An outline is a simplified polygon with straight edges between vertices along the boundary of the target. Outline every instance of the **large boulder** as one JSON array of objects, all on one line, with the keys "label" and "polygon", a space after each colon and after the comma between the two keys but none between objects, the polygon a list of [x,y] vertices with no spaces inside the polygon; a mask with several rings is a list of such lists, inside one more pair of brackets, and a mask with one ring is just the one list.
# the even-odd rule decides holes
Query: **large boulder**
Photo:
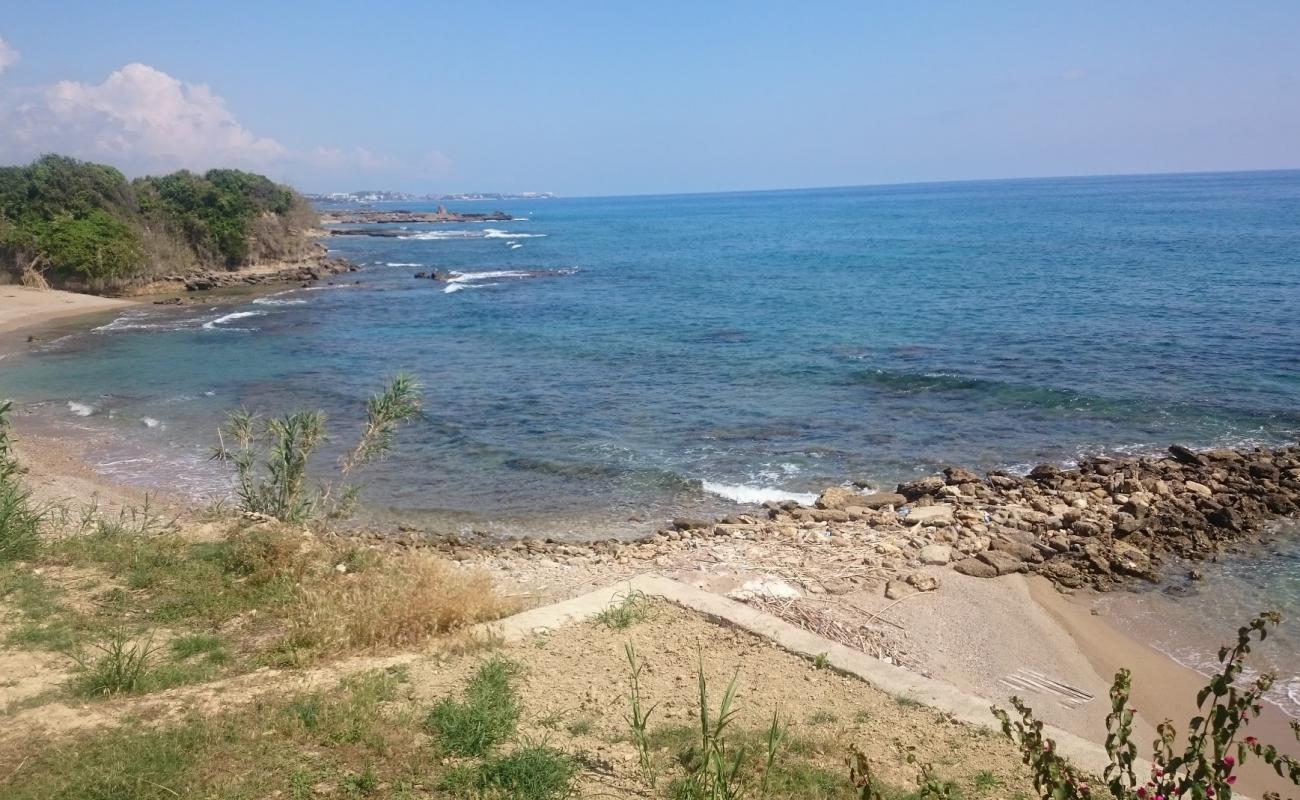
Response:
[{"label": "large boulder", "polygon": [[946,483],[944,477],[934,475],[901,484],[897,488],[898,493],[903,495],[909,500],[915,500],[928,495],[935,495]]},{"label": "large boulder", "polygon": [[980,483],[981,479],[977,474],[967,469],[960,467],[948,467],[943,471],[946,481],[949,485],[953,485],[973,483]]},{"label": "large boulder", "polygon": [[992,578],[998,575],[997,569],[993,566],[975,557],[970,557],[957,562],[953,568],[959,573],[973,577],[984,578]]},{"label": "large boulder", "polygon": [[995,569],[998,575],[1002,575],[1024,571],[1025,567],[1023,562],[1010,553],[999,551],[988,550],[978,554],[977,558]]},{"label": "large boulder", "polygon": [[888,506],[898,507],[906,503],[907,499],[904,495],[896,493],[886,492],[878,492],[870,494],[858,496],[855,501],[855,505],[871,509],[879,509]]},{"label": "large boulder", "polygon": [[815,504],[819,509],[836,510],[842,510],[852,506],[863,506],[863,496],[859,491],[837,486],[828,488],[817,498]]}]

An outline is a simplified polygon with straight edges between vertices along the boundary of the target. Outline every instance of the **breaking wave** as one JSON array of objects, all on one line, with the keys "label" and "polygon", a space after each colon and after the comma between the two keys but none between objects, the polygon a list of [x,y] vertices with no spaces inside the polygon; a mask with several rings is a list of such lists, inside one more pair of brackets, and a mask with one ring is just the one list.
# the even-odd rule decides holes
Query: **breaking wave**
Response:
[{"label": "breaking wave", "polygon": [[204,323],[201,327],[206,330],[238,330],[245,331],[250,329],[241,328],[218,327],[235,320],[259,316],[264,316],[268,312],[260,311],[244,311],[230,313]]},{"label": "breaking wave", "polygon": [[701,485],[704,491],[724,498],[740,504],[760,504],[766,502],[780,502],[793,501],[803,505],[811,505],[817,498],[817,494],[793,492],[772,487],[731,484],[702,480]]}]

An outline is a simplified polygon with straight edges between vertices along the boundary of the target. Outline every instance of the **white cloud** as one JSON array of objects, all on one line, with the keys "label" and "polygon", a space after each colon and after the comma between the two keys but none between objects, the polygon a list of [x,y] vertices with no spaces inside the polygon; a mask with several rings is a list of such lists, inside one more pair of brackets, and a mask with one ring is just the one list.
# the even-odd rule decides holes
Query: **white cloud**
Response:
[{"label": "white cloud", "polygon": [[7,43],[3,38],[0,38],[0,74],[2,74],[10,67],[15,64],[20,60],[21,56],[20,52]]},{"label": "white cloud", "polygon": [[363,147],[342,148],[322,146],[307,150],[290,149],[271,137],[258,135],[240,122],[227,106],[225,100],[206,85],[187,83],[144,63],[129,63],[98,84],[64,80],[50,86],[0,93],[0,137],[0,163],[24,162],[50,151],[111,164],[130,174],[156,173],[185,168],[201,171],[216,166],[242,167],[267,172],[282,179],[287,175],[315,179],[325,173],[333,177],[398,176],[405,170],[398,160]]},{"label": "white cloud", "polygon": [[134,172],[183,167],[202,169],[218,165],[265,167],[287,153],[286,148],[272,138],[257,136],[238,122],[223,100],[204,84],[188,84],[145,64],[133,63],[120,68],[98,85],[65,80],[35,92],[34,99],[12,108],[9,125],[18,155],[32,156],[40,152],[60,152],[80,157],[107,160]]}]

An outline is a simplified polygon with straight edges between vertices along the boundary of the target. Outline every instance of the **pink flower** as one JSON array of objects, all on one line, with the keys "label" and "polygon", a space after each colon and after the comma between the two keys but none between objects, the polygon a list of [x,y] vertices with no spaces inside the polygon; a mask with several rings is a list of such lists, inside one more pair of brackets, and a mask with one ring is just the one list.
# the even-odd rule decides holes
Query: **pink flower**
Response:
[{"label": "pink flower", "polygon": [[1248,736],[1244,739],[1247,745],[1254,746],[1258,741],[1257,737],[1252,736]]},{"label": "pink flower", "polygon": [[1147,792],[1145,787],[1138,788],[1136,793],[1138,798],[1144,800],[1147,796]]},{"label": "pink flower", "polygon": [[1230,785],[1234,785],[1238,777],[1234,775],[1231,775],[1226,778],[1226,783]]},{"label": "pink flower", "polygon": [[1236,762],[1234,757],[1230,755],[1224,757],[1223,763],[1226,767],[1230,769],[1234,766]]}]

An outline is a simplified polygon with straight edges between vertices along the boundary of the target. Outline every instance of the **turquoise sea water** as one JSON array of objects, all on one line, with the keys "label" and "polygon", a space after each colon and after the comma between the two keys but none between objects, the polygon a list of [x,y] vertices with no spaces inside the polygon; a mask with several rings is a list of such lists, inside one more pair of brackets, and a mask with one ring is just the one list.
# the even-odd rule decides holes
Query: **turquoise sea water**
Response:
[{"label": "turquoise sea water", "polygon": [[[16,397],[29,422],[75,438],[102,472],[122,479],[211,495],[229,490],[223,472],[206,459],[224,411],[241,406],[270,412],[319,407],[330,413],[335,437],[323,467],[356,432],[361,402],[387,374],[409,369],[427,383],[427,412],[402,435],[399,451],[369,476],[368,513],[438,528],[596,537],[645,530],[671,514],[727,512],[767,498],[802,497],[853,477],[886,485],[950,464],[1022,470],[1042,461],[1068,463],[1087,453],[1157,453],[1174,441],[1200,446],[1282,442],[1300,439],[1300,171],[991,182],[689,196],[577,199],[500,204],[517,217],[509,223],[410,226],[397,238],[334,237],[331,248],[364,267],[336,285],[184,308],[147,306],[94,323],[69,323],[44,342],[0,341],[0,395]],[[1166,606],[1156,594],[1129,611],[1157,644],[1193,664],[1225,632],[1265,604],[1300,619],[1300,535],[1285,528],[1267,555],[1229,560]],[[1294,663],[1300,640],[1284,631],[1274,663]],[[1279,699],[1300,711],[1300,678],[1281,685]],[[452,284],[414,278],[412,273],[434,269],[462,273]]]},{"label": "turquoise sea water", "polygon": [[[645,528],[666,514],[727,510],[735,502],[804,495],[852,476],[885,485],[947,464],[1022,469],[1040,461],[1069,462],[1085,453],[1158,451],[1172,441],[1209,445],[1295,440],[1300,428],[1300,172],[983,182],[760,193],[507,202],[512,223],[410,226],[399,238],[333,237],[331,249],[364,266],[355,286],[302,290],[212,307],[147,307],[39,347],[14,344],[0,366],[0,393],[16,396],[48,424],[77,426],[105,471],[146,483],[183,481],[198,492],[224,488],[221,473],[204,460],[223,410],[242,406],[269,411],[321,406],[334,417],[339,447],[351,435],[361,399],[390,372],[410,369],[429,386],[426,416],[403,435],[399,453],[371,476],[372,507],[436,526],[583,532]],[[411,277],[430,268],[464,273],[451,285]]]}]

